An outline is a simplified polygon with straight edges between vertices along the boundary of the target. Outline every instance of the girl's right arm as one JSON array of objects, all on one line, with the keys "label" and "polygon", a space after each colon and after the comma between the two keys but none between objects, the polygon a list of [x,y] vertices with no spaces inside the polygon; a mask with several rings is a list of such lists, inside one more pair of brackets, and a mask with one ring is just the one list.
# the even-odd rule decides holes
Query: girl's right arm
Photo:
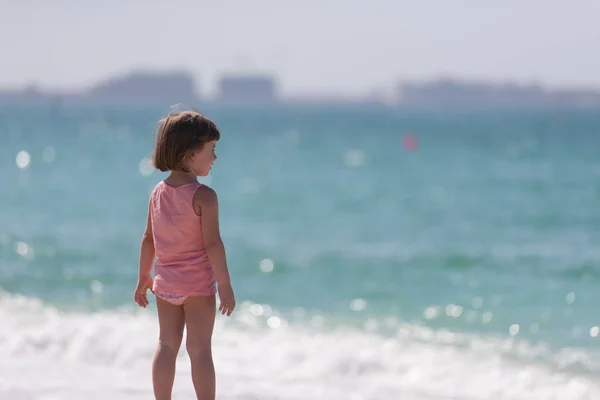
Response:
[{"label": "girl's right arm", "polygon": [[142,237],[138,273],[138,280],[135,292],[134,293],[134,299],[141,307],[145,307],[149,304],[146,293],[149,288],[152,292],[153,281],[151,276],[151,272],[155,257],[155,249],[153,237],[150,203],[149,203],[146,228]]},{"label": "girl's right arm", "polygon": [[221,304],[219,308],[223,314],[230,315],[235,306],[235,301],[226,260],[226,255],[224,245],[222,241],[219,228],[218,207],[218,201],[217,196],[214,190],[206,186],[203,186],[198,189],[196,196],[200,210],[204,242],[212,269],[218,284],[219,295]]}]

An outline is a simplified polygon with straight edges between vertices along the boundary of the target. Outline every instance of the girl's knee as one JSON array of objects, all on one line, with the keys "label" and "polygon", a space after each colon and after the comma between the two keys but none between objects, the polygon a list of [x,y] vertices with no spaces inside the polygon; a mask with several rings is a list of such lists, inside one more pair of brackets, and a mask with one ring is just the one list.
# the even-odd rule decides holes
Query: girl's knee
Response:
[{"label": "girl's knee", "polygon": [[199,344],[195,343],[191,343],[187,342],[186,345],[186,349],[190,359],[197,360],[203,360],[207,361],[212,360],[212,354],[210,345]]},{"label": "girl's knee", "polygon": [[182,339],[180,338],[159,338],[159,345],[166,350],[175,352],[176,354],[179,350],[181,345]]}]

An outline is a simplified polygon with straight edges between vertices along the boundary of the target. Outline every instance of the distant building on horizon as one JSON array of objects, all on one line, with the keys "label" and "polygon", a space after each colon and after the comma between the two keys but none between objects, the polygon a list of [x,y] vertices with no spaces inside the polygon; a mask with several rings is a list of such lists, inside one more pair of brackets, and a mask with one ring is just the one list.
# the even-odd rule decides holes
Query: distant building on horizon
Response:
[{"label": "distant building on horizon", "polygon": [[503,108],[526,107],[538,108],[542,107],[569,106],[581,107],[600,106],[600,92],[588,91],[584,92],[578,91],[548,91],[538,84],[522,85],[511,83],[500,84],[496,83],[462,81],[449,78],[443,78],[437,80],[421,83],[403,83],[398,86],[398,105],[407,107],[453,109],[460,108],[480,109],[485,108]]},{"label": "distant building on horizon", "polygon": [[8,104],[15,103],[13,104],[36,103],[52,103],[60,100],[60,96],[44,91],[35,85],[30,85],[22,89],[0,90],[0,103],[4,104]]},{"label": "distant building on horizon", "polygon": [[399,86],[399,100],[401,105],[422,107],[442,107],[446,108],[469,107],[504,106],[544,103],[546,99],[544,90],[538,85],[520,86],[512,84],[496,84],[461,81],[448,78],[444,78],[424,83],[404,83]]},{"label": "distant building on horizon", "polygon": [[88,90],[81,96],[85,99],[104,102],[133,103],[139,102],[144,103],[186,103],[193,105],[201,99],[196,90],[196,83],[192,75],[184,72],[133,72],[128,74],[115,77],[102,82]]},{"label": "distant building on horizon", "polygon": [[217,89],[216,100],[221,103],[236,104],[260,104],[277,102],[279,99],[278,85],[274,77],[267,75],[238,74],[240,75],[227,74],[221,77],[218,82]]}]

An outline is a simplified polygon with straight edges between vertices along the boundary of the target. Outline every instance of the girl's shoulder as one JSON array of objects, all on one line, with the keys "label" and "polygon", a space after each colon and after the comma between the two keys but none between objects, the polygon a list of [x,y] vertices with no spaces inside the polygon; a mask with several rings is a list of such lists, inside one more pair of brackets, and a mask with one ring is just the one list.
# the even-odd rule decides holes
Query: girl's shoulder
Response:
[{"label": "girl's shoulder", "polygon": [[216,193],[215,190],[208,186],[204,184],[198,184],[200,185],[196,188],[194,196],[194,200],[203,201],[208,200],[214,197],[216,197]]},{"label": "girl's shoulder", "polygon": [[154,187],[150,193],[149,198],[151,201],[156,195],[156,194],[164,184],[164,181],[159,181]]},{"label": "girl's shoulder", "polygon": [[211,205],[216,204],[217,200],[217,195],[214,189],[204,184],[200,184],[197,188],[195,192],[193,200],[195,208],[199,209]]}]

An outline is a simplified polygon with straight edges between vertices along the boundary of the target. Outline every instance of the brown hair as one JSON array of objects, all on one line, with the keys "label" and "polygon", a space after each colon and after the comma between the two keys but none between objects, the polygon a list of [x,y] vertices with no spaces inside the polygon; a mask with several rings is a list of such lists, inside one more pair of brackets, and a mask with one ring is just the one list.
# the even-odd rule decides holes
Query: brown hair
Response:
[{"label": "brown hair", "polygon": [[204,144],[211,141],[220,139],[220,132],[216,125],[211,121],[198,112],[192,111],[185,111],[183,112],[173,113],[164,118],[159,121],[159,126],[152,158],[152,162],[153,166],[163,172],[175,170],[181,170],[186,171],[186,160],[197,150],[202,148]]}]

